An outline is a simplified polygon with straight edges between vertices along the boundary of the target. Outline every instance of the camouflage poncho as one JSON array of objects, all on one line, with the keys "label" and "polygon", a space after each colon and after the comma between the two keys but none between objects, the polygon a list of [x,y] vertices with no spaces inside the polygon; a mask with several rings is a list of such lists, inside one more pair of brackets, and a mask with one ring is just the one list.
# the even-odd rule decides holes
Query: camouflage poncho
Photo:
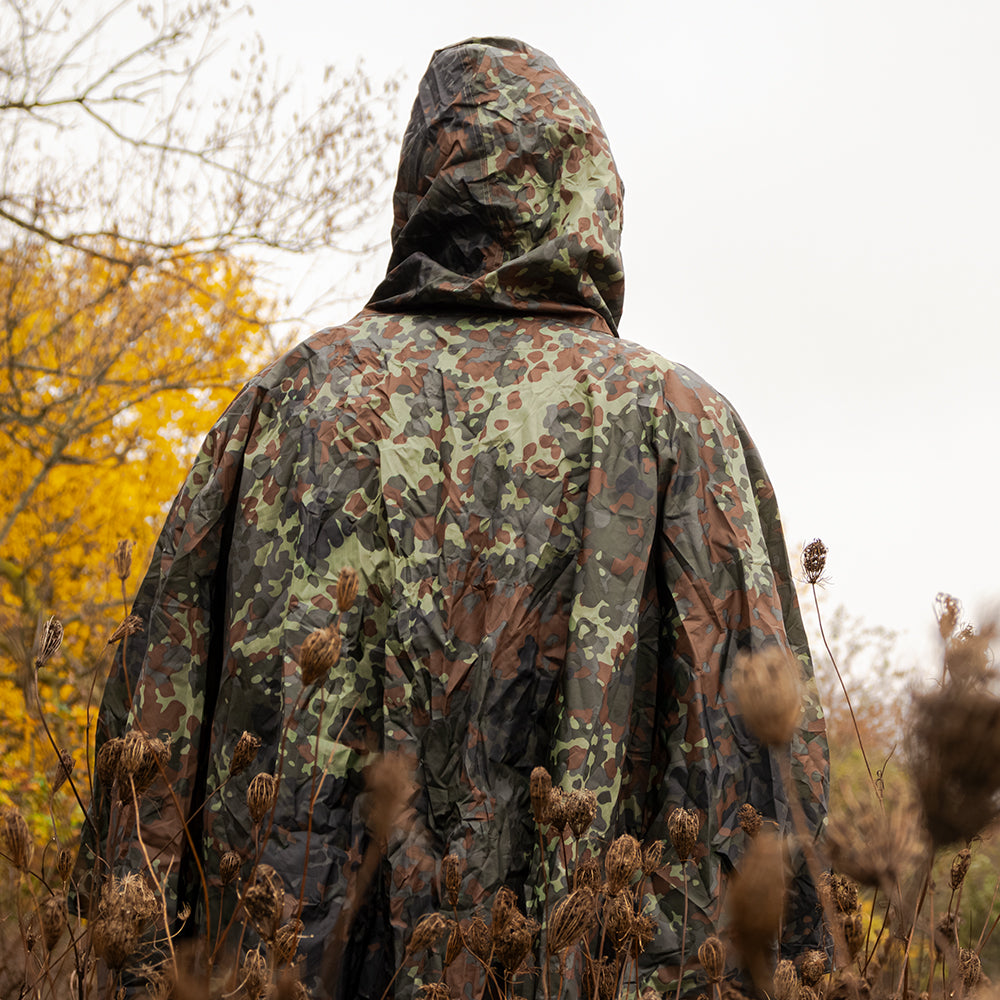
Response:
[{"label": "camouflage poncho", "polygon": [[[730,403],[690,371],[616,336],[624,294],[619,252],[622,190],[602,127],[588,102],[547,56],[513,40],[475,40],[437,52],[422,83],[404,141],[387,278],[361,314],[345,325],[318,332],[251,380],[210,433],[169,515],[134,607],[145,629],[127,640],[103,698],[98,744],[137,727],[169,742],[169,790],[160,779],[141,803],[142,833],[147,854],[162,878],[169,872],[171,912],[185,902],[194,908],[187,927],[203,934],[234,907],[236,885],[220,890],[219,858],[229,850],[251,857],[255,836],[266,837],[262,860],[280,873],[286,890],[286,917],[303,898],[304,950],[310,977],[325,977],[340,996],[379,999],[420,916],[439,909],[452,914],[441,882],[441,859],[457,855],[464,871],[457,916],[466,919],[508,885],[541,922],[541,871],[546,864],[558,880],[556,840],[542,856],[529,801],[529,773],[539,764],[566,790],[591,790],[598,800],[589,849],[597,856],[617,833],[632,832],[644,844],[666,838],[667,816],[678,806],[696,810],[702,823],[692,868],[686,963],[692,971],[697,944],[719,923],[722,885],[746,848],[736,811],[746,801],[783,830],[791,828],[778,762],[747,733],[726,684],[736,653],[777,643],[797,655],[807,675],[805,716],[792,746],[795,791],[817,831],[825,814],[827,768],[821,711],[778,518],[777,503],[755,447]],[[365,770],[382,750],[404,753],[414,766],[415,792],[364,892],[357,885],[369,837]],[[664,993],[676,978],[682,917],[682,869],[668,843],[645,906],[658,932],[643,955],[641,982]],[[341,567],[355,567],[359,597],[338,620],[342,646],[337,666],[317,683],[303,689],[299,655],[309,634],[337,622],[336,589]],[[245,806],[249,782],[259,772],[281,769],[274,820],[255,832]],[[813,893],[800,876],[796,907],[787,919],[786,947],[797,949],[817,934]],[[121,870],[147,867],[133,824],[111,819],[111,863]],[[406,958],[394,996],[410,998],[441,969],[440,950]],[[449,969],[456,996],[481,996],[483,976],[466,953]],[[227,781],[234,747],[245,729],[264,741],[250,769]],[[122,807],[99,786],[93,816],[106,837],[110,818]],[[206,895],[180,821],[186,817],[210,889]],[[348,941],[335,945],[334,923],[353,900]],[[563,995],[577,996],[572,974]]]}]

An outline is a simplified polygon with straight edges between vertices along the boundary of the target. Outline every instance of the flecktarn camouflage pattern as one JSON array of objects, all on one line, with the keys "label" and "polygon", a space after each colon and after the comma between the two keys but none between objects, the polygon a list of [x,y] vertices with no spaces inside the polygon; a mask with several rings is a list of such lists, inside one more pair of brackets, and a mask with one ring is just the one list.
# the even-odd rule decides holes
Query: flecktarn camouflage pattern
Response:
[{"label": "flecktarn camouflage pattern", "polygon": [[[215,926],[221,901],[219,859],[230,850],[250,856],[254,835],[244,800],[254,773],[282,768],[278,801],[262,860],[280,873],[289,900],[297,901],[305,872],[304,937],[307,971],[318,982],[336,918],[355,887],[367,840],[364,770],[381,750],[402,752],[415,762],[416,794],[352,923],[340,970],[339,996],[379,999],[420,915],[444,908],[441,858],[455,852],[465,868],[458,915],[467,917],[502,886],[511,886],[528,912],[539,916],[542,861],[529,800],[529,774],[541,764],[564,790],[590,789],[599,803],[590,838],[595,851],[624,831],[646,844],[667,837],[667,816],[678,806],[697,811],[702,825],[691,868],[686,966],[694,970],[697,946],[719,922],[722,886],[746,847],[736,811],[748,801],[783,831],[792,823],[777,761],[745,731],[727,681],[736,653],[777,643],[796,654],[807,676],[805,715],[791,751],[795,789],[816,832],[826,816],[827,770],[824,729],[772,489],[749,434],[728,402],[692,372],[616,336],[624,287],[619,248],[622,190],[603,130],[591,107],[549,57],[511,40],[483,38],[437,52],[422,83],[402,149],[389,273],[364,311],[348,324],[315,334],[252,380],[214,427],[171,510],[134,609],[145,623],[116,664],[101,708],[99,743],[137,728],[168,741],[170,787],[155,783],[141,806],[142,845],[132,823],[109,822],[111,798],[98,786],[94,813],[104,855],[116,870],[144,870],[147,856],[170,887],[169,907],[193,906],[189,927]],[[646,905],[658,932],[642,957],[640,985],[672,992],[679,965],[684,877],[675,857],[654,874]],[[349,564],[360,574],[359,597],[340,622],[342,656],[332,675],[303,694],[298,658],[306,636],[336,620],[337,573]],[[783,947],[792,952],[820,940],[815,895],[802,869]],[[233,750],[244,729],[264,741],[256,766],[227,781]],[[408,998],[435,976],[434,959],[406,964],[393,995]],[[481,996],[482,971],[460,960],[448,972],[457,996]],[[206,898],[180,821],[188,822],[210,889]]]}]

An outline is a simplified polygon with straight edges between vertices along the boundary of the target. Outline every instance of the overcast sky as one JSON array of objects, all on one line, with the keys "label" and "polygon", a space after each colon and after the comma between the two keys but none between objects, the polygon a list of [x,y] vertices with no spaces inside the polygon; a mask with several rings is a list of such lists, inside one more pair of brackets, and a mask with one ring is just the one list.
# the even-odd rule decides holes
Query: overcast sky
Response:
[{"label": "overcast sky", "polygon": [[[940,2],[916,0],[725,0],[513,3],[257,0],[254,21],[281,73],[308,89],[330,62],[348,69],[361,57],[372,79],[400,79],[400,128],[432,50],[472,35],[514,35],[550,53],[588,96],[604,120],[626,188],[625,258],[627,295],[622,334],[696,370],[730,399],[749,426],[775,483],[790,549],[818,535],[831,547],[829,600],[874,623],[903,631],[899,662],[923,674],[938,671],[929,654],[935,594],[941,589],[959,596],[976,623],[1000,603],[996,532],[1000,480],[996,389],[1000,311],[1000,5],[993,0]],[[365,299],[361,296],[313,315],[316,326],[345,321]],[[367,265],[353,290],[370,290],[384,270],[387,251]],[[315,291],[335,278],[333,267],[319,261],[305,283]]]}]

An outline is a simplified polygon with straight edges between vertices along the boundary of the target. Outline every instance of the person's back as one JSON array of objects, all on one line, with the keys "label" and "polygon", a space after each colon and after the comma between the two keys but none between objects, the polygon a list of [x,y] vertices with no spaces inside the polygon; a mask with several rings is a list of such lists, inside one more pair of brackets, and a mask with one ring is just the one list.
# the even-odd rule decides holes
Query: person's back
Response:
[{"label": "person's back", "polygon": [[[750,439],[729,403],[692,373],[616,336],[624,289],[620,257],[621,185],[595,112],[547,56],[511,40],[485,39],[441,50],[424,78],[403,145],[389,273],[358,318],[309,338],[251,381],[212,431],[173,508],[135,607],[146,624],[107,685],[99,745],[133,727],[170,738],[170,792],[154,785],[142,806],[143,844],[115,820],[123,867],[171,872],[172,906],[193,905],[192,927],[209,933],[237,901],[219,876],[227,852],[239,854],[243,880],[259,862],[274,867],[285,889],[285,921],[301,915],[307,975],[343,997],[381,997],[421,916],[439,911],[464,923],[508,886],[530,917],[545,923],[545,872],[562,881],[558,838],[538,835],[529,789],[533,768],[545,768],[559,789],[592,793],[597,807],[585,841],[595,859],[622,832],[647,845],[667,839],[667,819],[678,806],[698,812],[700,827],[684,957],[691,970],[697,945],[718,925],[720,885],[745,848],[736,813],[748,801],[783,830],[790,823],[777,762],[744,731],[725,684],[736,653],[776,644],[795,653],[807,674],[806,717],[792,757],[809,821],[818,829],[825,811],[826,771],[822,721],[771,488]],[[649,884],[655,932],[640,961],[641,981],[664,991],[677,975],[684,878],[669,845]],[[383,751],[411,761],[416,794],[389,834],[388,850],[374,874],[363,862],[373,834],[363,771]],[[335,623],[341,650],[330,672],[302,677],[304,643]],[[247,816],[247,789],[258,770],[278,775],[277,804],[258,825]],[[821,942],[809,885],[786,932],[791,948]],[[442,956],[408,960],[393,989],[403,998],[439,974]],[[245,730],[264,744],[254,766],[227,781],[235,747]],[[466,950],[446,972],[451,985],[484,984],[483,965]],[[359,575],[358,597],[338,613],[338,578],[348,565]],[[453,906],[440,874],[444,857],[456,855],[463,883]],[[188,817],[198,863],[180,827]],[[106,832],[110,810],[94,812]]]}]

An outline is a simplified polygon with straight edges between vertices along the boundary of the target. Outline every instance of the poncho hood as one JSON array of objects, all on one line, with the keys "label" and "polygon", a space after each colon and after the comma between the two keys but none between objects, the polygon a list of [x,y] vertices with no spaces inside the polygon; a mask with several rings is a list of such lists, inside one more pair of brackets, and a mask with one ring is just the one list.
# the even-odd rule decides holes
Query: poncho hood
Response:
[{"label": "poncho hood", "polygon": [[622,310],[624,283],[620,253],[622,187],[604,131],[592,106],[549,56],[515,39],[473,39],[436,51],[422,80],[404,138],[395,194],[391,258],[387,275],[368,304],[381,311],[406,312],[447,309],[579,316],[584,309],[600,316],[615,335]]}]

